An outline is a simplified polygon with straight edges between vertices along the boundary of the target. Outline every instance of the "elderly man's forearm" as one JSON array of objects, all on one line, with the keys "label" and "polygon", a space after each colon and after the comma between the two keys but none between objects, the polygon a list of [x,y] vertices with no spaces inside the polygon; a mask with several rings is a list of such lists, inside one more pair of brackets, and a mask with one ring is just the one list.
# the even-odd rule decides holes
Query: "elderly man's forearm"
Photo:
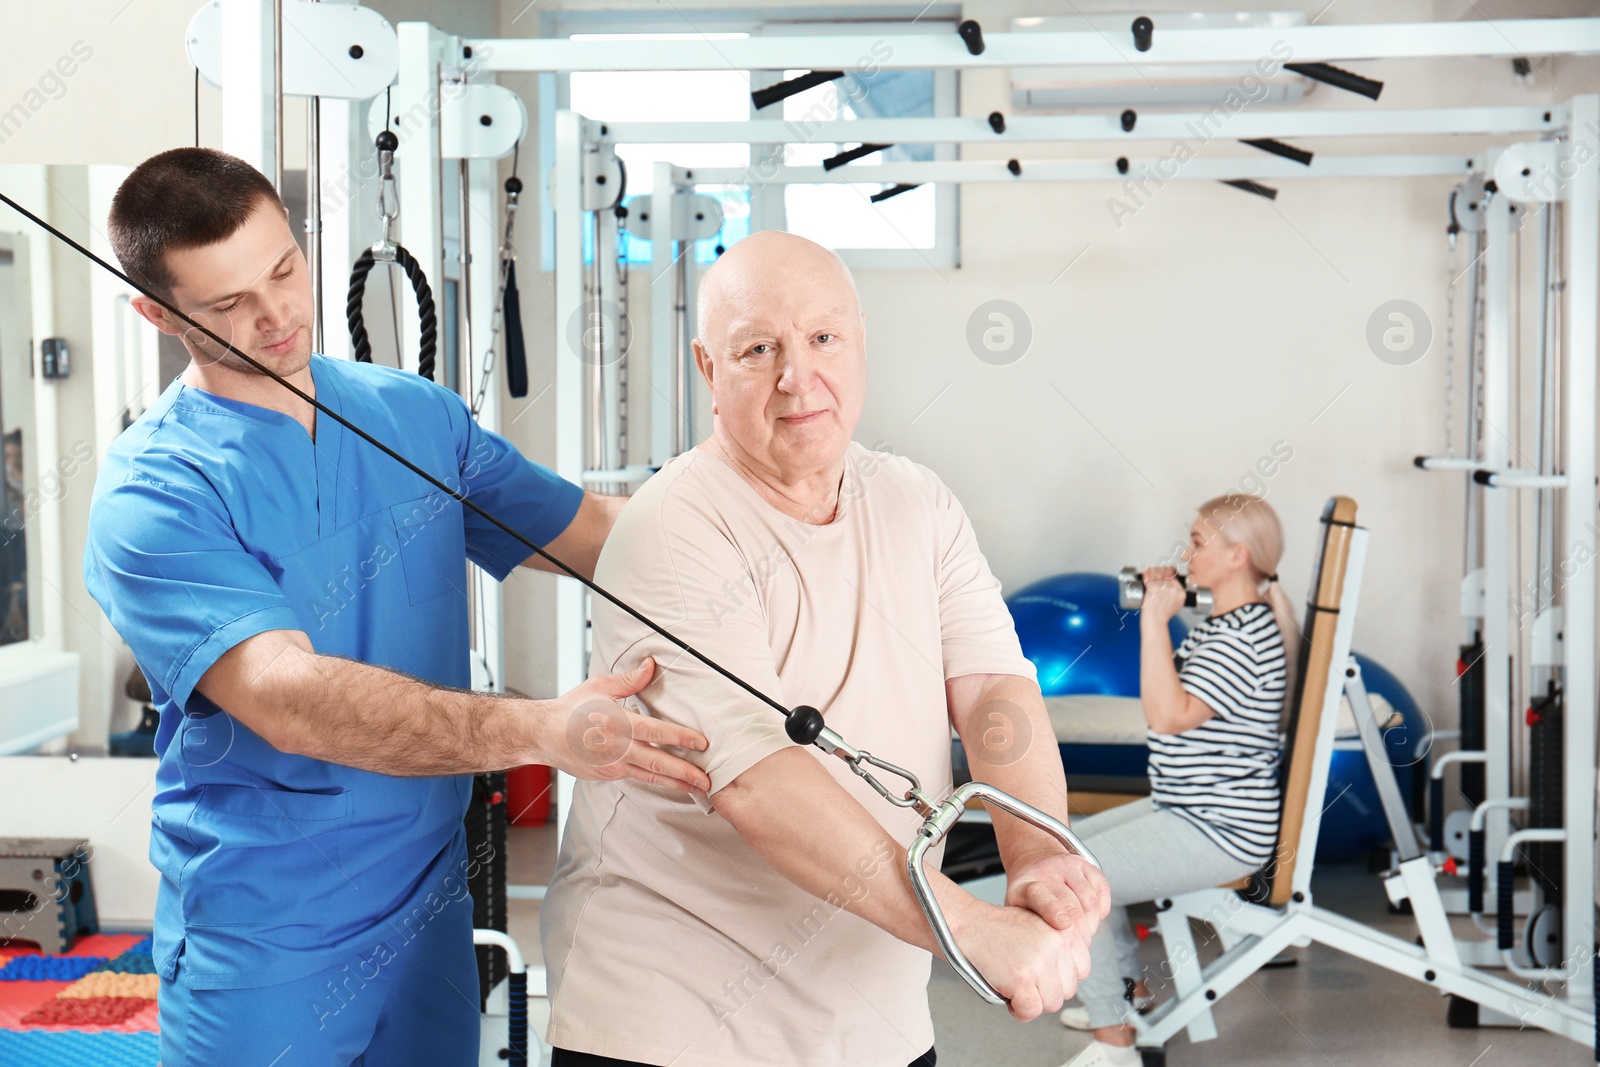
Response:
[{"label": "elderly man's forearm", "polygon": [[[801,889],[867,920],[902,941],[942,955],[905,873],[906,850],[807,751],[794,747],[767,757],[712,796],[716,809],[769,865]],[[967,907],[980,903],[935,870],[929,880],[954,932],[960,935]]]},{"label": "elderly man's forearm", "polygon": [[[1019,675],[975,675],[952,679],[946,687],[952,722],[963,742],[972,778],[992,785],[1060,819],[1068,821],[1067,786],[1055,736],[1037,684]],[[1063,848],[1049,833],[998,812],[994,825],[1003,865],[1009,870],[1041,856],[1061,852]]]}]

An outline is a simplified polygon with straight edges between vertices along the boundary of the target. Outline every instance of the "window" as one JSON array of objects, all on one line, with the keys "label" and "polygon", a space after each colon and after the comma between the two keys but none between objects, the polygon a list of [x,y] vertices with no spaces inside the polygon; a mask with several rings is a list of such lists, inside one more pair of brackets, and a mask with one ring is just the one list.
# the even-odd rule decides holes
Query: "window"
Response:
[{"label": "window", "polygon": [[[845,165],[862,179],[858,184],[791,184],[783,190],[787,229],[835,249],[934,249],[937,241],[937,209],[940,190],[931,184],[920,185],[875,204],[871,195],[891,188],[893,182],[872,182],[872,168],[892,161],[927,161],[935,158],[935,145],[893,145]],[[783,117],[801,130],[816,122],[862,118],[930,117],[935,114],[935,73],[928,71],[882,71],[869,75],[852,74],[785,99]],[[792,166],[819,166],[830,157],[857,145],[853,143],[800,142],[785,145],[784,162]],[[786,77],[797,77],[805,71],[786,71]]]},{"label": "window", "polygon": [[[716,236],[696,243],[696,260],[702,264],[714,261],[716,245],[730,245],[754,229],[777,228],[807,236],[841,252],[853,267],[953,266],[956,262],[958,186],[925,184],[875,204],[871,197],[895,183],[872,178],[872,170],[894,162],[957,158],[954,145],[898,145],[847,164],[855,182],[778,185],[700,185],[697,191],[721,200],[725,224]],[[770,84],[806,71],[584,72],[542,80],[546,130],[555,107],[568,107],[592,119],[618,121],[724,121],[779,117],[795,122],[956,115],[956,72],[888,71],[868,68],[814,87],[758,112],[751,109],[750,86]],[[731,40],[760,35],[878,34],[955,32],[945,21],[828,23],[739,23],[737,19],[675,15],[679,25],[692,24],[708,32],[679,32],[651,12],[593,11],[553,14],[546,23],[551,35],[593,40]],[[753,150],[760,159],[780,150],[787,166],[813,166],[855,144],[801,141],[779,147],[742,144],[624,144],[617,151],[628,171],[625,204],[652,192],[655,163],[665,161],[681,167],[750,168]],[[624,234],[621,251],[633,263],[650,262],[650,243]],[[625,19],[641,29],[630,33],[593,32],[601,25],[615,25]],[[547,262],[553,262],[553,227],[545,227]]]},{"label": "window", "polygon": [[[578,72],[568,76],[567,106],[588,118],[609,121],[737,121],[749,117],[749,81],[747,72],[730,70],[678,72]],[[654,187],[655,163],[668,162],[684,167],[748,167],[751,148],[746,144],[620,144],[616,150],[628,173],[624,206],[642,198],[647,203]],[[716,237],[696,242],[696,261],[707,265],[716,258],[716,244],[728,245],[749,233],[749,189],[743,186],[697,186],[697,191],[720,199],[724,212],[724,227]],[[571,34],[572,39],[640,40],[743,39],[747,32],[700,34],[689,33]],[[626,233],[621,236],[621,252],[629,263],[648,264],[652,258],[651,243]],[[593,261],[592,230],[585,229],[585,262]]]}]

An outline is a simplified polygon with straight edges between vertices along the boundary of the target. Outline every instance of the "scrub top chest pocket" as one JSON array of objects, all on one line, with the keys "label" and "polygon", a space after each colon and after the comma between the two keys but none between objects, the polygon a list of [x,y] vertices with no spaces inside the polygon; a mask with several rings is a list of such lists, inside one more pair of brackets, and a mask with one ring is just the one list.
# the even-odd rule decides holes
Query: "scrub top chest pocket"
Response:
[{"label": "scrub top chest pocket", "polygon": [[448,592],[465,595],[465,543],[461,504],[444,493],[435,493],[392,506],[390,512],[393,521],[410,604],[420,605]]}]

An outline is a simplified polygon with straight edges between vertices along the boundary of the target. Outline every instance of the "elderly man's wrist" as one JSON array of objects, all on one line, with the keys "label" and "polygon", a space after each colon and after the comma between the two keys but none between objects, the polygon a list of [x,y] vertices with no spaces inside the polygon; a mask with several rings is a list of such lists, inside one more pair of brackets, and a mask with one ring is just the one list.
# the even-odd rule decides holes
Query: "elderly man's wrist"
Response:
[{"label": "elderly man's wrist", "polygon": [[1034,831],[1038,838],[1003,852],[1002,857],[1003,866],[1008,873],[1020,872],[1036,864],[1049,861],[1064,855],[1073,855],[1072,851],[1052,837],[1040,831]]}]

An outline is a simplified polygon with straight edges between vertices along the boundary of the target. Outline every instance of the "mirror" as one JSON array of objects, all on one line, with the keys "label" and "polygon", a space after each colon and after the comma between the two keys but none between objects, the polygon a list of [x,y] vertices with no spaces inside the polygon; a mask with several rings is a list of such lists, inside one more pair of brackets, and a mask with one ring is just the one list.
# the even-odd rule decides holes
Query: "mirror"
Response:
[{"label": "mirror", "polygon": [[31,297],[28,275],[29,260],[27,238],[18,233],[0,233],[0,440],[3,444],[3,505],[0,509],[0,645],[16,644],[35,636],[41,627],[37,609],[40,580],[37,524],[30,522],[30,495],[37,500],[37,488],[30,477],[28,457],[34,455],[33,406],[34,341],[31,325]]}]

